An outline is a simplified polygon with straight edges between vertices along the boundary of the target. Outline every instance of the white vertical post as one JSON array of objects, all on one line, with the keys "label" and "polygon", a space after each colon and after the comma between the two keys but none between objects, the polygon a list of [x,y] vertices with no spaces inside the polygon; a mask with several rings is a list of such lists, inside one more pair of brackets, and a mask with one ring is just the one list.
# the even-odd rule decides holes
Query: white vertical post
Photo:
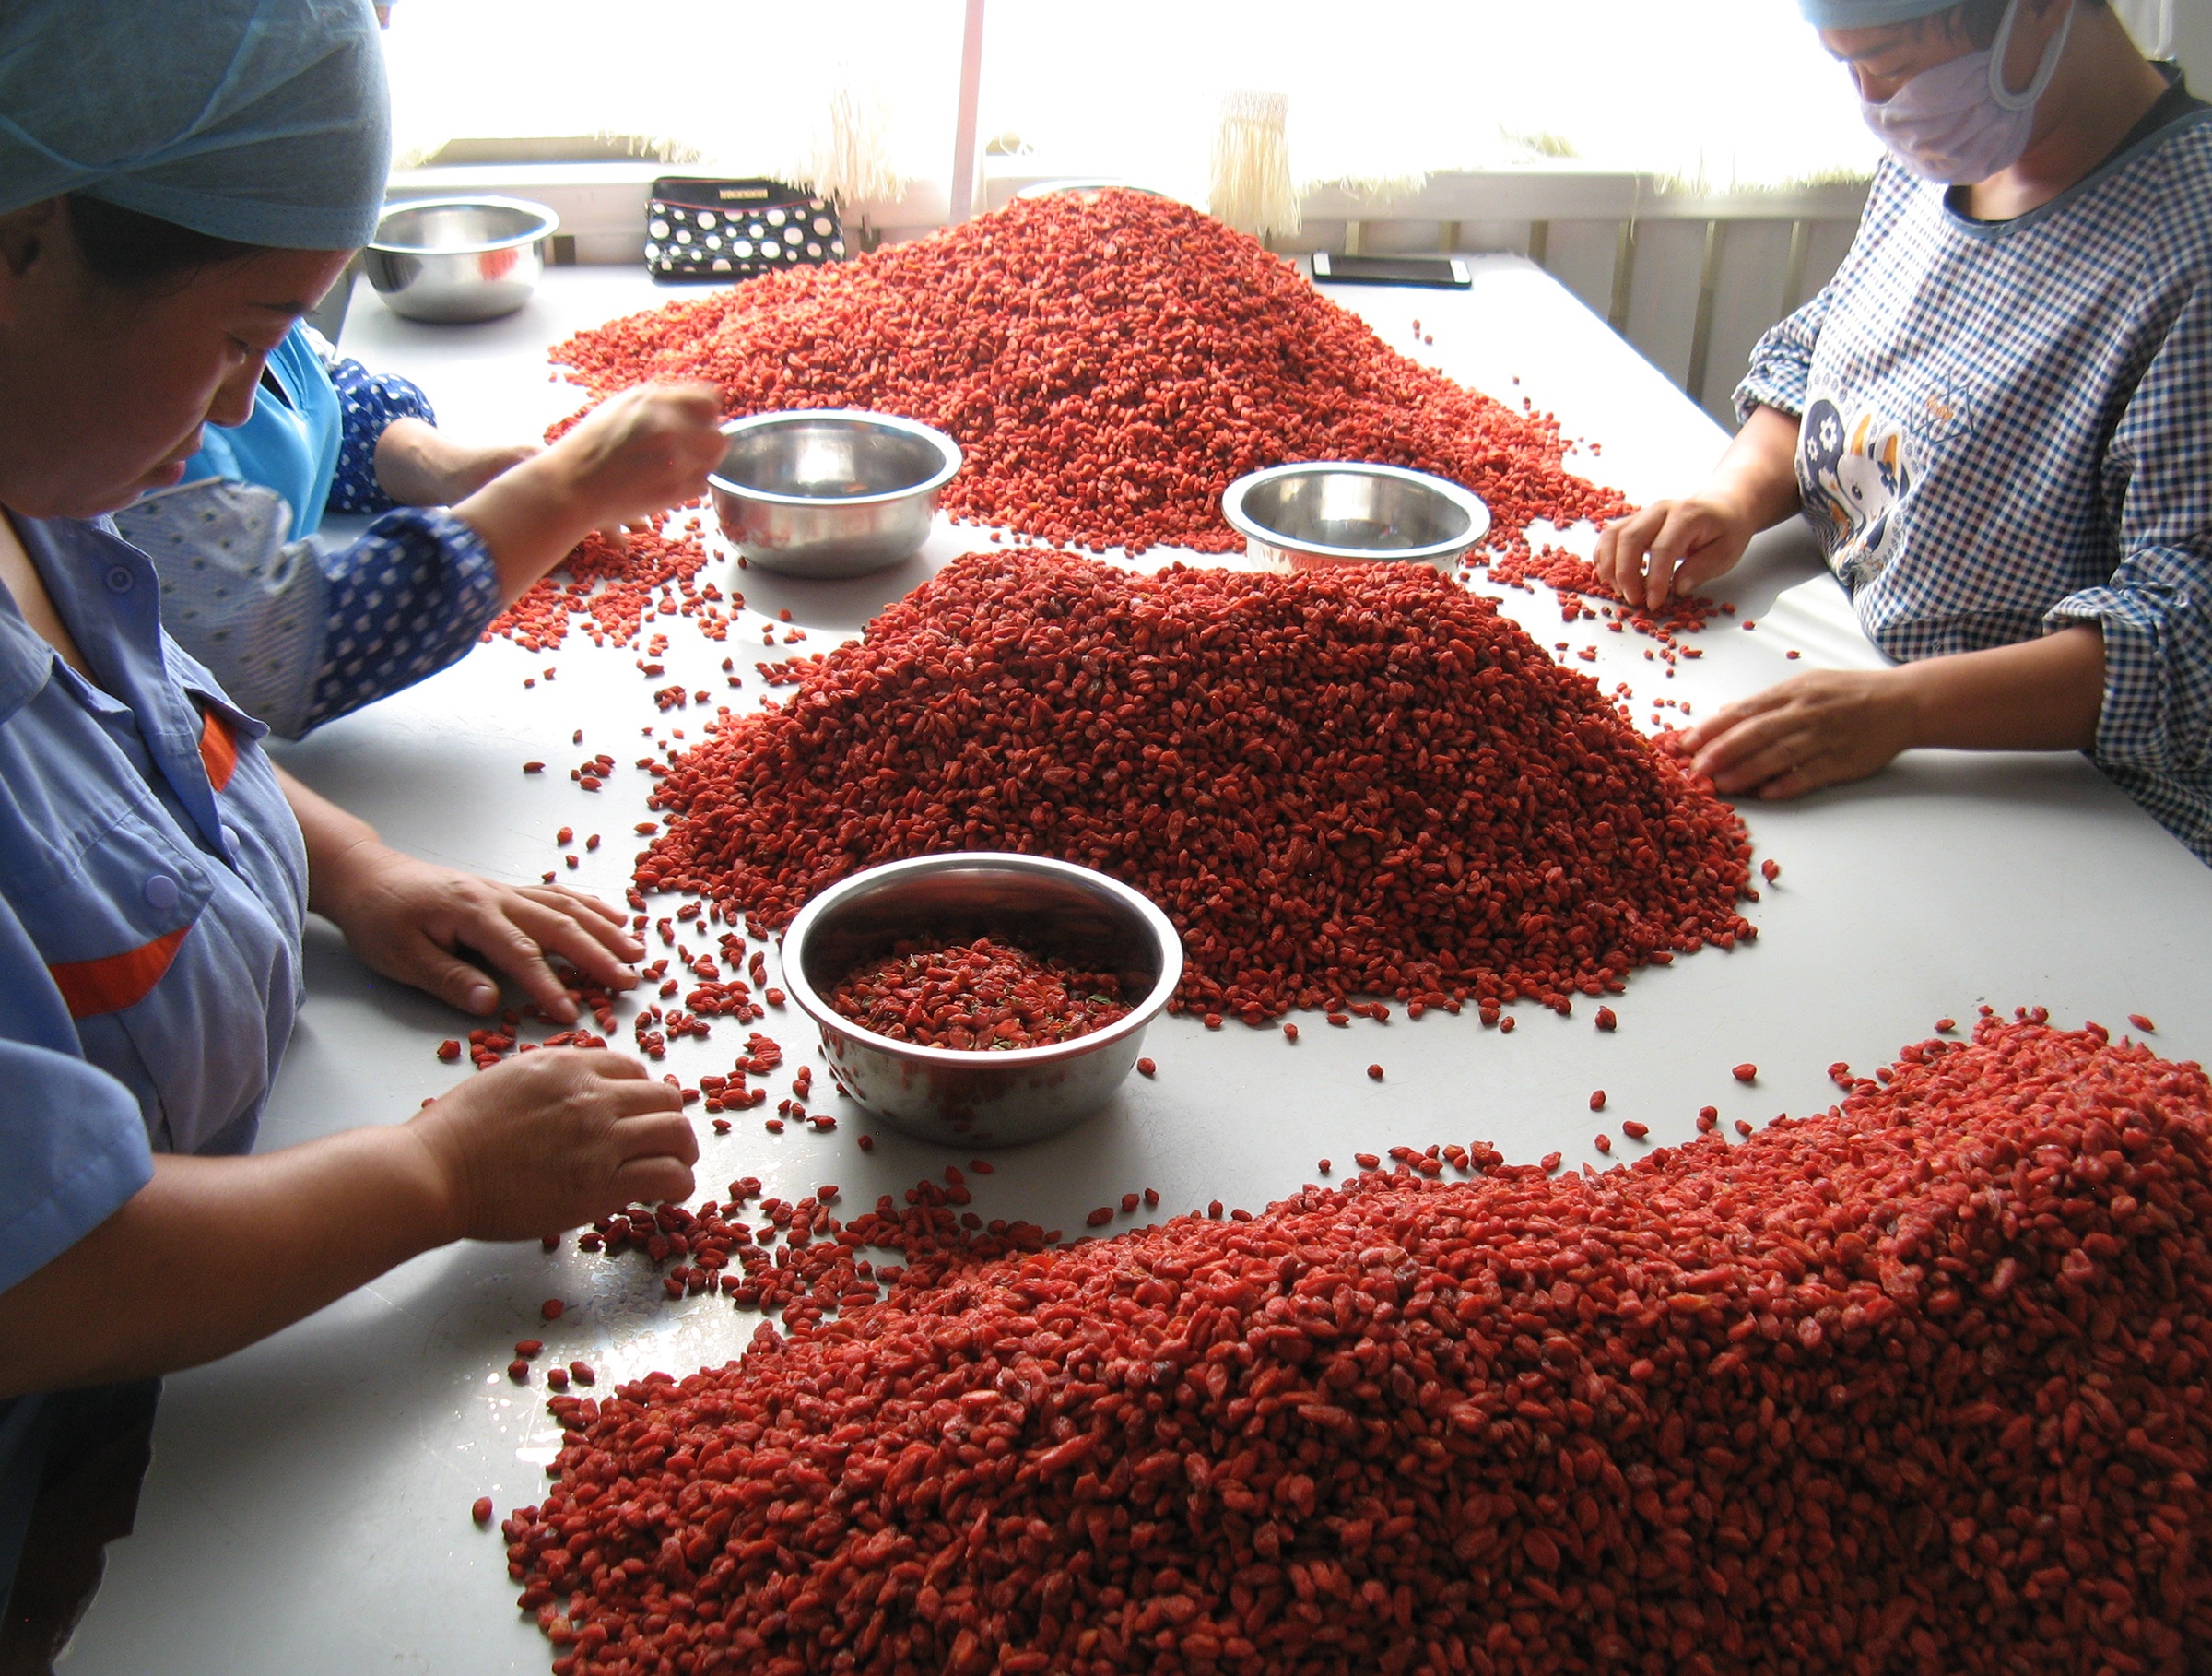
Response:
[{"label": "white vertical post", "polygon": [[965,0],[959,89],[956,121],[955,151],[949,193],[949,219],[954,225],[966,221],[976,209],[980,80],[983,41],[984,0]]}]

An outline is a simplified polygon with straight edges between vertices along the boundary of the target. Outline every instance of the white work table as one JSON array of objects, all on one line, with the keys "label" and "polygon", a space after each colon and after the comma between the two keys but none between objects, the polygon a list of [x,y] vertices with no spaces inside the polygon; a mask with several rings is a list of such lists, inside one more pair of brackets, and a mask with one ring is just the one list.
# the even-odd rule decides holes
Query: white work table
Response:
[{"label": "white work table", "polygon": [[[2204,1057],[2212,1041],[2212,873],[2078,757],[1925,753],[1858,785],[1744,811],[1759,853],[1783,868],[1749,914],[1759,939],[1633,974],[1613,1035],[1524,1003],[1510,1036],[1463,1014],[1282,1033],[1163,1018],[1146,1041],[1159,1068],[1067,1136],[997,1156],[974,1209],[1079,1233],[1089,1208],[1151,1186],[1169,1214],[1218,1198],[1254,1210],[1362,1150],[1487,1139],[1517,1162],[1552,1151],[1603,1165],[1591,1138],[1639,1117],[1656,1144],[1688,1140],[1701,1103],[1757,1123],[1828,1105],[1831,1060],[1869,1070],[1945,1016],[2042,1003],[2063,1023],[2152,1014],[2170,1056]],[[594,1363],[601,1393],[653,1367],[681,1375],[738,1355],[757,1318],[710,1297],[671,1304],[641,1256],[612,1262],[530,1244],[435,1251],[255,1348],[168,1381],[135,1535],[111,1549],[107,1580],[63,1667],[68,1676],[542,1672],[553,1651],[514,1603],[501,1539],[469,1523],[470,1501],[489,1493],[500,1513],[540,1498],[556,1437],[539,1384],[518,1389],[503,1373],[516,1338],[544,1337],[547,1357]],[[606,836],[570,880],[619,901],[652,780],[631,767],[646,726],[700,736],[712,706],[658,714],[650,691],[677,679],[744,711],[759,706],[752,662],[827,649],[951,556],[986,545],[985,532],[940,523],[921,559],[861,583],[808,585],[718,561],[702,577],[746,595],[748,628],[710,643],[685,619],[664,619],[665,677],[641,678],[632,649],[594,649],[582,634],[543,655],[496,640],[439,677],[280,752],[291,769],[417,854],[522,882],[557,868],[556,828]],[[1604,451],[1571,463],[1641,502],[1694,483],[1724,443],[1713,424],[1540,269],[1502,257],[1478,261],[1470,293],[1333,287],[1392,344],[1514,404],[1525,395]],[[474,328],[409,325],[359,289],[342,347],[371,367],[416,378],[453,432],[496,441],[535,436],[579,398],[548,376],[544,349],[571,330],[675,296],[628,269],[555,269],[524,313]],[[368,974],[321,924],[310,930],[307,1002],[262,1130],[264,1149],[406,1116],[458,1076],[433,1050],[475,1021]],[[1688,699],[1700,715],[1796,671],[1874,659],[1795,526],[1767,537],[1717,592],[1740,608],[1693,640],[1704,655],[1665,680],[1643,637],[1563,627],[1549,588],[1502,596],[1540,643],[1596,644],[1598,661],[1569,667],[1651,696]],[[788,1199],[835,1181],[851,1210],[967,1158],[905,1140],[841,1101],[815,1104],[841,1118],[836,1133],[765,1135],[755,1113],[717,1139],[700,1118],[702,1196],[748,1174]],[[655,1069],[725,1070],[744,1034],[724,1021]],[[777,1090],[819,1046],[796,1011],[771,1012],[760,1027],[787,1049]],[[802,647],[760,649],[759,619],[785,608],[811,637]],[[562,770],[597,749],[621,764],[598,794],[582,792]],[[537,1304],[556,1294],[571,1308],[546,1327]],[[731,691],[720,664],[733,655],[747,681]],[[1743,1060],[1760,1067],[1749,1088],[1728,1075]]]}]

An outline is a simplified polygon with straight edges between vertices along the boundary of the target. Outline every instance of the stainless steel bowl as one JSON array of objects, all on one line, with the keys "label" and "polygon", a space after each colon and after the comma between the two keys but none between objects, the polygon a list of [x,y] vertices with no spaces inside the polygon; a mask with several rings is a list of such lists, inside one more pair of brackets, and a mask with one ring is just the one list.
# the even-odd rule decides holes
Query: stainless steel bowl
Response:
[{"label": "stainless steel bowl", "polygon": [[1318,462],[1279,466],[1238,478],[1223,492],[1223,518],[1246,539],[1248,556],[1276,569],[1300,571],[1360,561],[1422,562],[1450,574],[1455,562],[1487,536],[1491,518],[1482,499],[1455,484],[1432,476],[1384,465]]},{"label": "stainless steel bowl", "polygon": [[824,579],[858,576],[896,563],[916,552],[927,537],[942,489],[961,467],[961,450],[953,440],[925,424],[891,415],[854,410],[797,410],[752,416],[725,423],[726,454],[708,482],[721,528],[752,565],[797,576]]},{"label": "stainless steel bowl", "polygon": [[[1012,854],[976,852],[927,856],[870,868],[829,888],[805,904],[782,937],[782,981],[791,999],[817,1022],[838,1085],[871,1114],[910,1135],[937,1144],[977,1147],[1033,1141],[1066,1130],[1109,1100],[1135,1065],[1146,1029],[1171,998],[1183,971],[1181,939],[1166,915],[1146,897],[1101,873],[1059,860]],[[931,936],[968,939],[983,934],[1020,942],[1094,970],[1119,973],[1132,1010],[1111,1025],[1064,1044],[1004,1051],[962,1051],[903,1043],[865,1029],[833,1010],[823,996],[856,964],[887,954],[899,940]]]},{"label": "stainless steel bowl", "polygon": [[362,258],[371,283],[394,312],[409,318],[439,324],[485,321],[515,312],[529,299],[544,267],[545,242],[559,227],[557,212],[539,203],[500,197],[419,199],[388,206]]},{"label": "stainless steel bowl", "polygon": [[1169,197],[1168,194],[1133,181],[1114,178],[1064,178],[1034,182],[1018,190],[1013,195],[1018,200],[1041,198],[1065,194],[1082,194],[1108,190],[1127,190],[1157,197]]}]

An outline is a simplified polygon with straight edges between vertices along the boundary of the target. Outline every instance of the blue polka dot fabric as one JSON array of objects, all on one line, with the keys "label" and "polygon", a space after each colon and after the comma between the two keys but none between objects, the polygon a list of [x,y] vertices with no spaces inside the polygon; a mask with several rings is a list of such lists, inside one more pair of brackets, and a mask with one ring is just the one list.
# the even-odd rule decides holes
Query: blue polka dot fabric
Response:
[{"label": "blue polka dot fabric", "polygon": [[149,496],[114,516],[119,533],[147,554],[160,577],[162,624],[185,649],[207,667],[241,708],[289,738],[428,678],[465,655],[500,608],[500,586],[491,553],[473,527],[444,509],[399,508],[380,518],[356,539],[339,546],[321,537],[288,542],[289,512],[281,496],[261,486],[210,478]]},{"label": "blue polka dot fabric", "polygon": [[303,731],[421,680],[464,657],[501,607],[500,584],[490,550],[473,527],[446,509],[406,509],[387,513],[350,547],[325,558],[325,637]]},{"label": "blue polka dot fabric", "polygon": [[371,373],[357,360],[334,355],[326,358],[326,367],[342,407],[343,436],[335,475],[325,505],[331,513],[374,513],[391,510],[394,504],[377,480],[375,449],[385,430],[398,419],[412,418],[435,426],[435,412],[424,393],[410,381],[392,373]]}]

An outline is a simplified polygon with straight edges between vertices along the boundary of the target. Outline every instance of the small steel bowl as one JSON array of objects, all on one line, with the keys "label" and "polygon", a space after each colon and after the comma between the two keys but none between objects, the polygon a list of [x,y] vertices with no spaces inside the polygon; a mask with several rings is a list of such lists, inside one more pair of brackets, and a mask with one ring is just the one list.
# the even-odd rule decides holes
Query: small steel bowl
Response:
[{"label": "small steel bowl", "polygon": [[[1100,873],[1059,860],[1006,853],[973,852],[926,856],[874,867],[830,886],[806,903],[782,936],[782,984],[792,1000],[817,1023],[838,1085],[871,1114],[910,1135],[939,1145],[1014,1145],[1043,1139],[1071,1127],[1111,1098],[1135,1063],[1146,1029],[1172,996],[1183,972],[1181,938],[1163,912],[1140,893]],[[1131,1010],[1110,1025],[1063,1044],[1001,1051],[964,1051],[900,1042],[865,1029],[837,1012],[823,997],[853,967],[888,953],[899,940],[930,936],[968,940],[983,934],[1034,946],[1049,938],[1048,952],[1088,969],[1119,974]]]},{"label": "small steel bowl", "polygon": [[1248,557],[1284,572],[1312,570],[1347,562],[1421,562],[1450,574],[1455,562],[1486,537],[1491,522],[1488,508],[1478,496],[1445,479],[1397,467],[1375,464],[1320,462],[1282,465],[1240,478],[1223,492],[1221,509],[1226,522],[1245,537]]},{"label": "small steel bowl", "polygon": [[708,480],[722,531],[752,565],[808,579],[859,576],[894,564],[918,551],[927,537],[942,489],[961,468],[962,453],[953,439],[923,423],[892,415],[854,410],[798,410],[754,415],[724,425],[727,444],[722,464]]},{"label": "small steel bowl", "polygon": [[1164,199],[1171,195],[1130,180],[1102,177],[1099,178],[1064,178],[1034,182],[1018,190],[1013,195],[1016,200],[1038,199],[1065,194],[1088,194],[1106,190],[1126,190]]},{"label": "small steel bowl", "polygon": [[395,313],[411,319],[444,324],[483,321],[512,313],[527,302],[543,271],[546,242],[560,225],[557,212],[541,204],[502,197],[419,199],[386,206],[374,238],[363,252],[363,266],[373,287]]}]

